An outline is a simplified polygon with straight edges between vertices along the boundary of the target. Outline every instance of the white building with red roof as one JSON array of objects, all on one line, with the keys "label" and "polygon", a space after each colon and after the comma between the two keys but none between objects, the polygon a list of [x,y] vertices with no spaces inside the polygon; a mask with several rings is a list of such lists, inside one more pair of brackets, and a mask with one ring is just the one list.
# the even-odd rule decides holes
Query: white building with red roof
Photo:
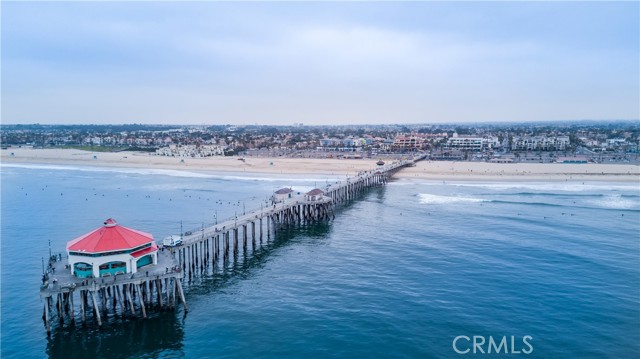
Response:
[{"label": "white building with red roof", "polygon": [[290,188],[282,188],[276,191],[275,191],[271,198],[272,202],[273,203],[277,203],[282,202],[288,199],[291,199],[294,193],[294,191]]},{"label": "white building with red roof", "polygon": [[310,191],[305,194],[305,199],[308,201],[319,201],[323,199],[324,191],[318,188],[316,188]]},{"label": "white building with red roof", "polygon": [[157,254],[158,248],[151,234],[119,225],[114,219],[110,218],[105,221],[104,225],[90,232],[67,243],[67,250],[71,271],[74,276],[83,278],[112,276],[118,274],[135,273],[141,268],[148,265],[157,264]]}]

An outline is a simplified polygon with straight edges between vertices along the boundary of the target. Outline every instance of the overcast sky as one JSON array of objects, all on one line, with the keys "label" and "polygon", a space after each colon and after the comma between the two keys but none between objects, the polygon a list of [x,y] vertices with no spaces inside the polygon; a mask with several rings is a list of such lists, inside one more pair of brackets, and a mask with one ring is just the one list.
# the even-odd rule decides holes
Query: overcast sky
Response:
[{"label": "overcast sky", "polygon": [[609,3],[583,2],[473,2],[337,2],[315,3],[270,2],[84,2],[2,2],[2,124],[25,123],[284,124],[348,124],[615,119],[640,119],[640,95],[639,2]]}]

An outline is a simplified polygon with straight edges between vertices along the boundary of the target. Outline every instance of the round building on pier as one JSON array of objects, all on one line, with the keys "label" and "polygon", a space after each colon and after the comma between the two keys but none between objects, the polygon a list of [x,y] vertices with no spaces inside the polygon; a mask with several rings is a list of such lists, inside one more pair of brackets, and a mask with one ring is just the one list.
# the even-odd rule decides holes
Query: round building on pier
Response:
[{"label": "round building on pier", "polygon": [[157,254],[158,248],[151,234],[121,226],[114,219],[110,218],[105,221],[104,225],[90,232],[67,243],[67,249],[69,265],[72,275],[82,278],[101,277],[113,276],[118,274],[135,273],[142,267],[153,264],[157,264]]}]

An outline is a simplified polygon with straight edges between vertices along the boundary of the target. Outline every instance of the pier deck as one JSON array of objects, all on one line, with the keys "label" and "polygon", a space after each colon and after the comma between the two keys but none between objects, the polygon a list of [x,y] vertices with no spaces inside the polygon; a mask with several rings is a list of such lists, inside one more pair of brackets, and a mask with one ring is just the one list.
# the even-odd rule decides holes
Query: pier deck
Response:
[{"label": "pier deck", "polygon": [[72,275],[67,263],[67,258],[66,254],[59,254],[56,258],[60,259],[48,262],[51,264],[48,271],[48,284],[41,286],[40,293],[41,298],[51,297],[61,292],[67,293],[70,291],[89,290],[93,291],[109,285],[138,284],[142,281],[150,278],[157,279],[168,277],[182,277],[182,273],[172,255],[169,251],[160,250],[158,253],[158,264],[145,266],[141,271],[136,273],[120,274],[115,276],[96,278],[79,278]]},{"label": "pier deck", "polygon": [[264,207],[236,217],[225,220],[215,224],[210,224],[203,228],[186,231],[189,235],[182,234],[183,246],[187,246],[202,240],[207,237],[216,236],[222,233],[241,228],[263,218],[273,216],[289,210],[295,207],[308,205],[326,205],[341,201],[340,194],[344,191],[349,191],[351,187],[356,187],[360,184],[383,184],[387,181],[389,176],[405,166],[410,166],[423,157],[419,157],[411,160],[396,161],[390,164],[378,167],[370,171],[362,172],[356,176],[348,178],[344,181],[341,181],[327,185],[324,189],[324,196],[322,199],[313,201],[305,200],[304,195],[300,195],[273,205],[269,207]]},{"label": "pier deck", "polygon": [[79,294],[81,320],[85,324],[87,311],[92,312],[99,326],[101,325],[101,315],[105,315],[111,307],[115,313],[136,315],[139,311],[145,319],[149,308],[175,308],[179,299],[187,311],[181,280],[203,272],[208,265],[216,265],[221,253],[227,261],[231,250],[236,254],[241,246],[246,250],[250,238],[254,248],[258,239],[262,242],[264,235],[269,239],[280,227],[304,223],[314,223],[331,219],[335,216],[334,209],[337,205],[351,201],[359,194],[371,187],[384,185],[395,172],[424,158],[416,157],[410,160],[395,161],[326,186],[315,194],[295,196],[226,220],[181,234],[182,245],[161,247],[158,253],[158,263],[142,267],[139,272],[96,278],[77,278],[71,274],[66,255],[52,256],[47,269],[48,282],[44,278],[39,294],[45,301],[43,314],[46,330],[50,333],[50,316],[54,302],[58,319],[62,326],[66,317],[71,324],[75,323],[74,292]]}]

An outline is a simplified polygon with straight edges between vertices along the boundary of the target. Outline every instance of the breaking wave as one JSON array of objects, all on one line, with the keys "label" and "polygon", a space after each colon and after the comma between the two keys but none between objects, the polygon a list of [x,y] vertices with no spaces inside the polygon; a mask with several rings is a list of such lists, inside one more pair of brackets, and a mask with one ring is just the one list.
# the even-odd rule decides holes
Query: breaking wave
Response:
[{"label": "breaking wave", "polygon": [[422,194],[418,194],[420,203],[427,204],[442,204],[461,203],[465,203],[486,202],[486,200],[477,198],[470,197],[454,196],[445,196],[430,194]]},{"label": "breaking wave", "polygon": [[333,183],[342,179],[337,177],[309,178],[302,175],[298,177],[281,177],[276,174],[273,175],[261,176],[257,173],[238,173],[228,172],[224,174],[214,174],[199,172],[180,170],[158,169],[129,168],[117,167],[74,166],[60,165],[36,164],[8,164],[2,163],[0,166],[8,168],[19,168],[43,170],[93,172],[103,172],[123,174],[144,175],[159,175],[175,177],[196,178],[207,178],[228,181],[251,181],[274,182],[302,182],[309,183],[314,182],[321,186],[328,182]]}]

